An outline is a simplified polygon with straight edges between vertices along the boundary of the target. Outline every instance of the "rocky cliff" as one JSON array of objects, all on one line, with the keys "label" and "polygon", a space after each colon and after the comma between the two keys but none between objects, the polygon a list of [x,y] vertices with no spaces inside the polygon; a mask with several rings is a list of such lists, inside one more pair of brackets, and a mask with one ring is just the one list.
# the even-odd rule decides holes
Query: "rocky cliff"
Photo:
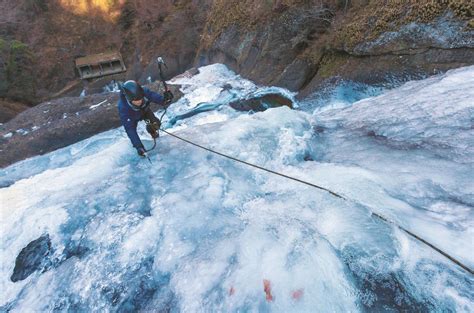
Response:
[{"label": "rocky cliff", "polygon": [[421,1],[316,1],[283,0],[262,2],[248,1],[215,1],[209,14],[200,47],[199,63],[223,62],[245,76],[262,83],[283,86],[296,91],[301,91],[301,96],[307,96],[325,82],[337,78],[373,84],[389,83],[422,77],[449,69],[474,63],[474,37],[473,2],[465,0]]}]

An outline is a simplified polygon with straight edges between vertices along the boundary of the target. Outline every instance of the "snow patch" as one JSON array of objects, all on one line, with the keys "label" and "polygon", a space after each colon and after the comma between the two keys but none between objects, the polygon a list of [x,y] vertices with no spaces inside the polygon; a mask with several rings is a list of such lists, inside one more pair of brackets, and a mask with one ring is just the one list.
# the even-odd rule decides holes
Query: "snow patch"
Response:
[{"label": "snow patch", "polygon": [[107,103],[108,101],[107,99],[97,104],[93,105],[90,106],[89,109],[93,110],[97,108],[103,104]]}]

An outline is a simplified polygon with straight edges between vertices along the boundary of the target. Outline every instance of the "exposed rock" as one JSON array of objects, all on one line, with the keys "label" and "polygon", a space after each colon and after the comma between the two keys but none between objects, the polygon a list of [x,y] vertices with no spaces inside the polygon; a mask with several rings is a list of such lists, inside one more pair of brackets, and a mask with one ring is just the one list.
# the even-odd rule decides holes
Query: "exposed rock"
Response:
[{"label": "exposed rock", "polygon": [[390,53],[395,54],[407,54],[412,50],[443,49],[474,48],[474,29],[466,28],[466,23],[458,20],[453,20],[449,13],[447,16],[443,16],[433,23],[427,24],[423,24],[414,22],[407,25],[402,26],[399,30],[382,33],[379,37],[372,41],[365,41],[358,44],[348,52],[355,55],[377,55]]},{"label": "exposed rock", "polygon": [[0,37],[0,97],[8,98],[14,101],[21,101],[30,104],[35,103],[36,97],[36,82],[35,80],[36,74],[34,70],[36,60],[30,47],[24,43],[17,40],[5,40]]},{"label": "exposed rock", "polygon": [[367,56],[357,56],[342,52],[334,52],[323,57],[317,73],[313,78],[300,92],[298,97],[303,98],[309,95],[322,86],[329,80],[337,79],[342,80],[352,81],[381,86],[385,85],[390,86],[398,85],[409,80],[425,78],[430,75],[442,73],[450,69],[474,64],[474,49],[467,48],[453,49],[437,49],[431,48],[427,49],[405,51],[405,54],[399,53],[395,53]]},{"label": "exposed rock", "polygon": [[8,59],[9,49],[5,40],[3,40],[0,36],[0,97],[4,97],[7,93],[8,89],[8,85],[6,69],[7,61]]},{"label": "exposed rock", "polygon": [[[328,21],[330,12],[319,6],[305,5],[278,10],[268,18],[259,23],[255,27],[248,29],[247,25],[232,24],[220,31],[214,42],[207,48],[202,45],[199,60],[200,64],[223,63],[244,76],[263,84],[269,85],[274,84],[287,87],[293,90],[297,90],[303,86],[308,79],[314,72],[315,67],[312,63],[305,60],[298,60],[298,56],[308,47],[308,43],[321,35],[331,25]],[[300,71],[301,77],[297,77]]]},{"label": "exposed rock", "polygon": [[47,268],[49,261],[49,257],[52,253],[51,241],[48,234],[45,234],[37,239],[30,242],[27,246],[22,249],[16,259],[13,273],[10,278],[12,282],[20,281],[25,279],[34,272],[40,270],[44,270]]},{"label": "exposed rock", "polygon": [[205,30],[199,60],[199,65],[217,62],[224,63],[242,75],[262,84],[271,84],[302,92],[299,97],[304,97],[317,90],[329,79],[335,78],[380,85],[424,77],[461,66],[474,64],[474,29],[470,26],[473,6],[468,0],[449,0],[441,2],[421,1],[414,3],[391,2],[381,7],[378,1],[347,1],[341,5],[342,1],[276,1],[273,7],[261,4],[241,5],[232,0],[214,5],[208,19],[208,26]]},{"label": "exposed rock", "polygon": [[[57,149],[86,138],[92,135],[119,125],[118,115],[116,111],[116,103],[118,98],[116,94],[111,93],[82,97],[68,97],[45,102],[21,113],[12,120],[2,126],[0,133],[0,148],[2,152],[0,159],[0,163],[2,167],[25,158]],[[100,104],[94,110],[89,107]],[[12,134],[9,138],[4,134]]]},{"label": "exposed rock", "polygon": [[236,110],[241,111],[264,111],[269,108],[284,106],[288,106],[288,107],[292,108],[293,104],[291,100],[285,97],[280,94],[267,94],[262,96],[244,100],[241,100],[229,103],[230,106]]},{"label": "exposed rock", "polygon": [[300,90],[307,85],[317,72],[317,66],[310,61],[296,58],[292,63],[288,65],[276,80],[275,84],[284,88],[286,88],[292,91],[296,91]]}]

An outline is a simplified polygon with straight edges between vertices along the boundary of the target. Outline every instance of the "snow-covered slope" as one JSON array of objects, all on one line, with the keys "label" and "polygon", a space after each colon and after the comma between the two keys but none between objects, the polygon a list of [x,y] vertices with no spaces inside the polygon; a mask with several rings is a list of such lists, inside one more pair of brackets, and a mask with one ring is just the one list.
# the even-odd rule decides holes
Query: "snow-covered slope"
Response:
[{"label": "snow-covered slope", "polygon": [[[44,156],[29,159],[3,170],[0,177],[1,221],[0,308],[4,311],[61,311],[282,312],[336,312],[409,310],[414,311],[474,311],[473,276],[428,247],[393,226],[373,217],[371,211],[385,216],[426,239],[473,269],[474,265],[473,248],[474,216],[473,155],[474,67],[462,68],[437,77],[410,83],[375,97],[344,105],[329,100],[315,110],[293,110],[283,107],[252,114],[238,112],[227,106],[227,102],[276,91],[293,96],[282,89],[258,87],[234,74],[221,65],[212,65],[201,69],[196,77],[178,79],[186,96],[171,108],[167,116],[173,126],[170,131],[200,144],[241,159],[325,187],[346,197],[347,201],[320,190],[246,166],[196,148],[167,135],[160,137],[157,149],[150,154],[151,163],[137,158],[122,128],[113,130]],[[215,103],[213,110],[184,119],[175,119],[202,102]],[[30,259],[28,267],[16,265]],[[140,129],[142,137],[146,137],[143,124]],[[312,108],[311,104],[301,104],[301,108]]]}]

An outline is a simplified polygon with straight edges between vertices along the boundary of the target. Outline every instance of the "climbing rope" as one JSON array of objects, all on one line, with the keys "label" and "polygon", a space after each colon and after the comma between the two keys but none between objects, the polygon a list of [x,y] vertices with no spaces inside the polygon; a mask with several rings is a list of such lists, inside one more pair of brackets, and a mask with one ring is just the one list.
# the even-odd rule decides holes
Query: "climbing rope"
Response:
[{"label": "climbing rope", "polygon": [[225,154],[218,152],[206,147],[200,145],[178,136],[165,130],[161,129],[164,132],[171,136],[195,146],[210,152],[224,157],[244,164],[265,171],[269,172],[273,174],[305,184],[315,188],[323,190],[330,193],[336,197],[346,200],[344,197],[323,187],[293,177],[277,172],[273,171],[257,165],[247,162]]},{"label": "climbing rope", "polygon": [[[265,168],[233,157],[198,144],[160,128],[161,131],[177,139],[207,151],[249,166],[274,174],[298,182],[327,192],[336,197],[346,201],[355,202],[339,194],[328,189],[306,181],[290,176]],[[474,275],[474,271],[466,265],[421,237],[408,230],[402,226],[391,220],[377,213],[373,212],[367,205],[360,204],[369,210],[373,216],[388,224],[395,226],[413,238],[426,245],[445,257],[472,275]]]}]

